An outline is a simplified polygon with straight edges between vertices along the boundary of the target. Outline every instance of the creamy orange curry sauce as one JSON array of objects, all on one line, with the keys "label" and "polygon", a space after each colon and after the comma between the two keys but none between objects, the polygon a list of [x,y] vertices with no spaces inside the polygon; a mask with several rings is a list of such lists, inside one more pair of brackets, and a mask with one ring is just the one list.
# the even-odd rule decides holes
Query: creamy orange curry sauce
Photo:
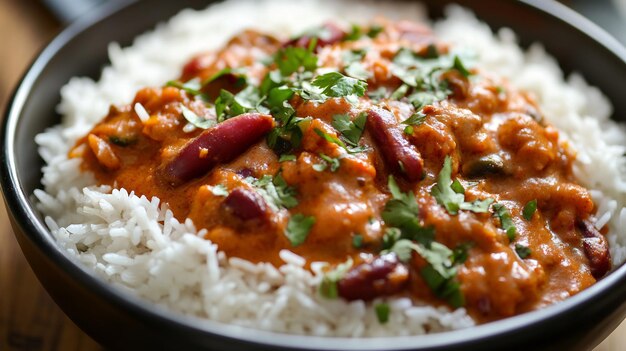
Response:
[{"label": "creamy orange curry sauce", "polygon": [[287,248],[310,261],[331,263],[319,292],[327,298],[370,300],[387,296],[409,296],[424,303],[466,308],[475,319],[484,322],[536,309],[569,297],[593,284],[611,268],[607,240],[593,225],[595,209],[589,191],[578,184],[571,171],[574,155],[560,139],[558,131],[543,120],[542,114],[532,97],[509,86],[504,80],[471,67],[471,58],[438,41],[427,27],[407,21],[345,28],[329,23],[288,40],[248,30],[231,39],[221,50],[194,57],[184,68],[181,77],[163,87],[140,89],[131,105],[111,107],[108,115],[70,151],[72,157],[83,157],[83,170],[93,172],[101,183],[162,199],[179,219],[189,218],[228,255],[280,265],[279,251]]}]

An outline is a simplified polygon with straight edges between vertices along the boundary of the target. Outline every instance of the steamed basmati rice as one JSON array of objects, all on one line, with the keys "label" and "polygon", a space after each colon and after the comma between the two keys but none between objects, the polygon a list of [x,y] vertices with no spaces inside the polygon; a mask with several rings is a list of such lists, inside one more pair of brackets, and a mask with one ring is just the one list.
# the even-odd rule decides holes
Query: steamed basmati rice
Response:
[{"label": "steamed basmati rice", "polygon": [[[380,325],[371,304],[323,299],[317,292],[324,263],[311,263],[312,272],[304,269],[305,259],[285,250],[279,254],[285,265],[277,268],[269,264],[255,264],[239,258],[228,258],[217,246],[202,238],[205,230],[197,230],[191,221],[173,218],[172,212],[156,198],[140,197],[126,190],[94,185],[94,176],[79,172],[80,159],[67,159],[69,148],[106,114],[110,104],[126,104],[132,100],[136,91],[145,86],[158,86],[176,77],[185,61],[197,53],[218,48],[241,29],[251,27],[272,33],[296,33],[330,19],[342,22],[366,22],[377,15],[421,21],[425,18],[422,7],[415,3],[367,2],[297,1],[264,0],[260,1],[231,1],[214,5],[203,11],[186,10],[149,33],[139,36],[131,47],[123,48],[113,42],[109,48],[111,66],[105,68],[98,82],[85,78],[73,78],[62,90],[62,100],[58,108],[63,123],[37,136],[39,151],[46,163],[42,182],[45,189],[34,191],[53,236],[68,254],[109,282],[170,310],[226,323],[286,333],[352,337],[406,335],[468,327],[475,324],[463,308],[455,310],[415,305],[407,298],[387,298],[391,311],[389,322]],[[626,227],[626,186],[624,158],[626,135],[622,127],[609,120],[611,105],[597,89],[587,85],[582,77],[574,74],[565,81],[557,63],[536,44],[525,53],[518,47],[514,34],[505,28],[495,35],[471,13],[459,7],[449,7],[447,18],[433,25],[440,38],[477,53],[475,65],[508,78],[514,86],[534,93],[548,120],[562,131],[562,135],[578,153],[575,171],[584,185],[591,189],[598,208],[597,228],[609,224],[611,252],[615,265],[626,259],[626,235],[619,229]],[[140,104],[135,109],[139,115],[146,112]]]}]

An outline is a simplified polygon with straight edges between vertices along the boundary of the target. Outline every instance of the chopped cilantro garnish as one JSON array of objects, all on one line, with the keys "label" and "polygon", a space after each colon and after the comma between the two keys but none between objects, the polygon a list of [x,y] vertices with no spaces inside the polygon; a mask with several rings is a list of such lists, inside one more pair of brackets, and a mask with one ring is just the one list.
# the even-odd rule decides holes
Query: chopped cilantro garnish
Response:
[{"label": "chopped cilantro garnish", "polygon": [[331,172],[335,172],[339,169],[340,165],[340,161],[339,158],[333,158],[326,155],[322,153],[320,153],[319,155],[321,159],[322,157],[323,163],[313,165],[313,169],[319,172],[321,172],[327,169],[330,164],[330,170]]},{"label": "chopped cilantro garnish", "polygon": [[179,89],[183,90],[193,96],[197,96],[204,100],[208,100],[208,97],[203,93],[200,90],[202,87],[201,83],[199,79],[196,78],[184,83],[177,81],[167,81],[166,86],[179,88]]},{"label": "chopped cilantro garnish", "polygon": [[330,299],[334,299],[338,297],[338,292],[337,283],[348,271],[352,267],[353,263],[352,259],[350,257],[347,261],[338,265],[331,271],[325,274],[319,287],[319,291],[320,295],[326,298]]},{"label": "chopped cilantro garnish", "polygon": [[285,155],[281,155],[279,159],[279,162],[294,161],[296,160],[296,156],[295,155],[287,154],[283,154]]},{"label": "chopped cilantro garnish", "polygon": [[353,146],[358,146],[359,141],[364,130],[367,118],[367,114],[361,112],[352,122],[348,114],[338,114],[333,116],[332,125],[334,128],[341,132],[342,136],[345,138],[346,142]]},{"label": "chopped cilantro garnish", "polygon": [[367,84],[365,81],[345,76],[338,72],[330,72],[316,77],[311,84],[316,87],[322,89],[322,94],[331,97],[347,97],[352,95],[359,96],[363,96],[367,88]]},{"label": "chopped cilantro garnish", "polygon": [[217,72],[202,82],[202,86],[209,84],[222,77],[226,75],[231,74],[235,75],[237,79],[234,85],[241,87],[245,85],[247,80],[243,73],[243,69],[235,69],[228,67],[226,67]]},{"label": "chopped cilantro garnish", "polygon": [[292,208],[297,206],[298,202],[296,198],[296,192],[294,188],[287,185],[287,184],[281,175],[277,174],[276,176],[264,175],[261,179],[246,178],[246,181],[256,188],[258,193],[263,197],[273,210],[277,210],[280,208]]},{"label": "chopped cilantro garnish", "polygon": [[446,300],[454,307],[461,307],[464,303],[464,299],[460,290],[460,286],[456,279],[456,272],[455,263],[461,263],[453,261],[454,253],[444,245],[434,241],[427,246],[405,239],[401,239],[396,242],[390,250],[395,253],[401,261],[406,262],[410,260],[413,251],[417,252],[428,264],[420,270],[420,274],[428,286],[438,297]]},{"label": "chopped cilantro garnish", "polygon": [[385,30],[384,29],[382,26],[378,25],[372,25],[369,29],[366,35],[371,38],[375,38],[381,33]]},{"label": "chopped cilantro garnish", "polygon": [[377,317],[379,323],[384,324],[388,322],[389,321],[390,309],[389,305],[386,303],[379,303],[374,306]]},{"label": "chopped cilantro garnish", "polygon": [[288,238],[292,246],[296,247],[302,244],[306,239],[312,227],[315,223],[316,219],[312,216],[306,216],[302,214],[296,214],[291,216],[287,225],[285,232],[286,237]]},{"label": "chopped cilantro garnish", "polygon": [[274,61],[283,76],[289,76],[294,73],[301,71],[314,71],[317,67],[317,57],[312,50],[299,47],[289,46],[278,51],[274,57]]},{"label": "chopped cilantro garnish", "polygon": [[185,119],[194,126],[198,128],[205,129],[212,127],[216,124],[216,120],[210,119],[202,118],[185,106],[185,105],[181,104],[182,114]]},{"label": "chopped cilantro garnish", "polygon": [[243,114],[248,111],[235,99],[235,95],[228,91],[222,89],[218,97],[215,102],[215,109],[218,122],[221,122],[228,118]]},{"label": "chopped cilantro garnish", "polygon": [[409,89],[409,85],[405,84],[402,84],[391,94],[389,98],[393,100],[399,100],[405,96],[406,96],[407,93]]},{"label": "chopped cilantro garnish", "polygon": [[452,253],[451,260],[453,264],[462,264],[467,260],[468,256],[468,250],[475,244],[472,242],[467,242],[458,245],[453,249]]},{"label": "chopped cilantro garnish", "polygon": [[488,211],[490,205],[494,200],[490,198],[475,201],[470,203],[465,201],[465,191],[460,182],[456,180],[453,183],[451,179],[452,166],[450,157],[446,156],[443,167],[439,174],[437,183],[431,190],[431,194],[437,201],[441,205],[445,207],[448,212],[453,215],[457,214],[459,210],[466,210],[478,213],[484,213]]},{"label": "chopped cilantro garnish", "polygon": [[352,243],[353,247],[357,248],[361,248],[363,245],[363,236],[359,234],[355,234],[352,238]]},{"label": "chopped cilantro garnish", "polygon": [[417,241],[425,245],[429,245],[434,239],[434,229],[429,227],[423,227],[420,222],[418,215],[419,211],[419,207],[415,198],[414,194],[410,191],[406,193],[402,193],[393,176],[389,176],[388,185],[390,191],[392,195],[392,199],[387,202],[381,215],[387,226],[398,228],[401,232],[402,237]]},{"label": "chopped cilantro garnish", "polygon": [[501,224],[502,229],[504,229],[508,238],[512,242],[515,238],[516,232],[516,228],[513,222],[509,211],[504,205],[499,203],[496,203],[492,205],[496,215],[499,219]]},{"label": "chopped cilantro garnish", "polygon": [[338,138],[327,133],[319,129],[315,128],[314,131],[315,133],[327,141],[331,143],[333,143],[339,146],[351,154],[363,152],[367,150],[367,148],[363,147],[348,147],[343,141]]},{"label": "chopped cilantro garnish", "polygon": [[415,113],[401,123],[411,126],[418,126],[424,123],[424,122],[427,117],[428,116],[421,112],[416,112],[418,113]]},{"label": "chopped cilantro garnish", "polygon": [[397,241],[401,238],[402,234],[400,229],[391,227],[386,229],[382,239],[382,249],[384,250],[388,250],[392,248]]},{"label": "chopped cilantro garnish", "polygon": [[229,195],[229,193],[226,187],[227,186],[221,185],[223,184],[219,184],[210,187],[211,192],[216,196],[220,196],[225,197]]},{"label": "chopped cilantro garnish", "polygon": [[530,248],[524,245],[519,244],[515,244],[515,250],[519,257],[523,259],[524,259],[530,256],[531,254],[532,253]]},{"label": "chopped cilantro garnish", "polygon": [[465,77],[469,77],[471,74],[471,73],[464,65],[462,61],[459,56],[455,55],[454,58],[453,68],[457,70],[459,72]]},{"label": "chopped cilantro garnish", "polygon": [[523,211],[523,216],[527,221],[531,220],[537,208],[537,200],[535,199],[530,201],[524,206]]},{"label": "chopped cilantro garnish", "polygon": [[409,125],[410,126],[405,127],[404,129],[404,133],[408,135],[412,135],[414,132],[414,127]]}]

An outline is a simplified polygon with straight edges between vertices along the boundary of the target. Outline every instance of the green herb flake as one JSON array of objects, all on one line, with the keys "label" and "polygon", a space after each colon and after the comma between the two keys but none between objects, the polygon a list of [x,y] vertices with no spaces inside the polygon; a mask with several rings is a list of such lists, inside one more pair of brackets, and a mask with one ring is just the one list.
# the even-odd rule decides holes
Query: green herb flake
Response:
[{"label": "green herb flake", "polygon": [[314,128],[314,132],[325,140],[329,142],[337,145],[345,149],[347,148],[346,144],[338,138],[327,133],[318,128]]},{"label": "green herb flake", "polygon": [[530,201],[524,206],[523,211],[523,216],[527,221],[531,221],[535,212],[536,212],[537,208],[537,200],[535,199]]},{"label": "green herb flake", "polygon": [[355,234],[352,238],[352,246],[355,248],[361,248],[363,245],[363,236],[359,234]]},{"label": "green herb flake", "polygon": [[455,262],[453,262],[454,253],[444,245],[434,241],[428,246],[405,239],[399,239],[389,251],[394,252],[402,262],[406,262],[410,260],[413,251],[417,252],[428,264],[420,270],[420,274],[431,290],[440,298],[444,299],[454,307],[461,307],[464,303],[464,299],[460,289],[460,285],[456,280],[456,273]]},{"label": "green herb flake", "polygon": [[516,234],[516,228],[513,222],[509,211],[504,205],[499,203],[492,204],[492,206],[496,215],[499,219],[501,224],[502,229],[505,230],[507,236],[510,242],[514,241]]},{"label": "green herb flake", "polygon": [[515,244],[515,250],[518,255],[521,259],[524,259],[530,256],[531,254],[532,253],[530,248],[524,245],[519,244]]},{"label": "green herb flake", "polygon": [[454,215],[458,214],[458,210],[467,210],[476,213],[487,213],[490,205],[495,201],[491,198],[469,202],[465,202],[465,190],[462,185],[457,179],[452,183],[451,176],[452,166],[450,156],[446,156],[443,167],[439,174],[437,183],[431,190],[431,194],[437,201],[440,205],[444,206],[449,214]]},{"label": "green herb flake", "polygon": [[219,184],[210,187],[211,192],[216,196],[218,196],[225,197],[229,195],[229,193],[226,187],[227,186],[221,185],[223,184]]},{"label": "green herb flake", "polygon": [[255,187],[257,191],[274,211],[277,211],[281,208],[292,208],[298,205],[298,202],[296,196],[296,190],[288,185],[284,179],[279,173],[276,176],[266,175],[258,179],[250,177],[244,180]]},{"label": "green herb flake", "polygon": [[338,265],[332,270],[325,274],[320,284],[319,289],[320,296],[330,299],[336,299],[338,296],[338,291],[337,284],[340,279],[342,279],[352,266],[353,262],[350,257],[347,261]]},{"label": "green herb flake", "polygon": [[401,230],[397,228],[386,228],[384,235],[383,233],[382,244],[382,249],[385,250],[390,250],[394,245],[400,239],[402,235]]},{"label": "green herb flake", "polygon": [[412,126],[408,126],[404,128],[404,133],[408,135],[412,135],[414,132],[414,127]]},{"label": "green herb flake", "polygon": [[454,58],[453,68],[459,72],[465,77],[469,77],[472,73],[467,69],[459,56],[455,55]]},{"label": "green herb flake", "polygon": [[424,123],[424,122],[427,117],[428,116],[421,112],[417,112],[412,115],[401,123],[404,124],[412,126],[418,126]]},{"label": "green herb flake", "polygon": [[183,117],[191,124],[196,127],[202,129],[207,129],[212,127],[216,125],[216,121],[212,119],[206,119],[199,116],[191,110],[184,105],[182,104],[180,105]]},{"label": "green herb flake", "polygon": [[340,132],[345,139],[347,143],[353,146],[357,146],[364,130],[367,117],[367,113],[360,113],[352,122],[350,115],[346,114],[338,114],[334,115],[332,121],[331,125]]},{"label": "green herb flake", "polygon": [[296,156],[291,154],[283,154],[285,155],[281,155],[279,159],[279,162],[296,161]]},{"label": "green herb flake", "polygon": [[200,90],[202,87],[200,80],[195,78],[184,83],[179,81],[168,81],[165,86],[171,87],[175,87],[184,91],[193,96],[197,96],[204,100],[208,100],[208,97],[203,93]]},{"label": "green herb flake", "polygon": [[[388,186],[393,198],[386,203],[381,215],[387,226],[397,228],[388,228],[386,235],[389,233],[395,235],[395,230],[399,230],[402,238],[409,238],[428,246],[434,239],[434,229],[429,227],[422,226],[418,217],[419,207],[414,195],[411,191],[403,194],[392,175],[388,178]],[[396,237],[389,241],[389,237],[386,244],[384,235],[383,242],[384,249],[390,248],[400,237]]]},{"label": "green herb flake", "polygon": [[369,37],[373,39],[377,37],[378,35],[384,31],[384,29],[382,26],[378,25],[372,25],[369,29],[366,35]]},{"label": "green herb flake", "polygon": [[322,89],[322,94],[331,97],[347,97],[352,95],[359,96],[363,96],[367,88],[367,84],[365,81],[345,76],[338,72],[330,72],[316,77],[311,84],[316,87]]},{"label": "green herb flake", "polygon": [[374,306],[377,318],[379,322],[379,323],[384,324],[388,322],[389,321],[390,311],[391,313],[390,306],[386,303],[379,303]]},{"label": "green herb flake", "polygon": [[470,248],[474,246],[474,242],[467,242],[458,245],[453,249],[451,259],[452,264],[462,264],[467,260],[468,256],[468,252]]},{"label": "green herb flake", "polygon": [[457,214],[460,208],[460,204],[464,202],[465,196],[454,191],[455,190],[451,187],[452,179],[451,181],[452,163],[450,156],[446,156],[442,169],[439,174],[437,183],[431,190],[431,194],[437,201],[441,205],[445,207],[448,212],[453,215]]},{"label": "green herb flake", "polygon": [[402,84],[391,94],[389,98],[392,100],[399,100],[403,98],[407,93],[409,89],[409,85],[405,84]]},{"label": "green herb flake", "polygon": [[[299,47],[290,46],[278,51],[275,56],[274,61],[283,76],[289,76],[294,73],[302,71],[314,71],[317,67],[317,57],[311,50]],[[318,40],[312,40],[311,43],[315,42]]]},{"label": "green herb flake", "polygon": [[293,247],[296,247],[300,245],[305,242],[311,229],[315,223],[316,219],[312,216],[306,216],[302,214],[296,214],[291,216],[288,223],[285,231],[285,235],[288,239]]}]

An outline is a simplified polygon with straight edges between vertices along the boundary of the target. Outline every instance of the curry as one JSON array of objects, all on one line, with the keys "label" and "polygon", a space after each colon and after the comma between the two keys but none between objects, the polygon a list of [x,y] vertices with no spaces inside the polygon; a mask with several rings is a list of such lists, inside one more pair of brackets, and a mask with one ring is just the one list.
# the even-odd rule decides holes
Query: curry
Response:
[{"label": "curry", "polygon": [[330,266],[319,290],[324,297],[367,301],[386,296],[407,296],[424,303],[466,308],[476,320],[485,322],[533,310],[567,298],[592,285],[611,268],[607,240],[593,225],[595,209],[589,191],[578,184],[572,170],[575,154],[544,119],[533,97],[514,89],[504,79],[468,66],[471,59],[436,39],[428,27],[408,22],[384,22],[366,27],[354,25],[348,30],[330,22],[294,38],[284,39],[249,30],[231,39],[221,50],[200,55],[186,64],[179,79],[158,88],[140,89],[131,105],[116,106],[72,149],[70,156],[83,158],[82,171],[94,172],[99,182],[162,200],[178,219],[188,218],[229,256],[281,265],[280,250],[288,249],[312,262],[328,262]]}]

